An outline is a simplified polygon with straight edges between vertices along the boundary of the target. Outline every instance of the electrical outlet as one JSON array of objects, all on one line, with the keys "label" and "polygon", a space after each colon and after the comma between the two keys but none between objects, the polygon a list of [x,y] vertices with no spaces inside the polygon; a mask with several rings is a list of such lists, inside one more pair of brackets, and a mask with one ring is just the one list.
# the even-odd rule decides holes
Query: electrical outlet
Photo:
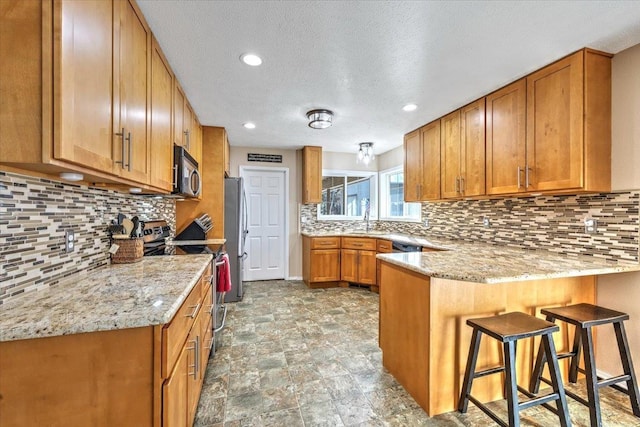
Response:
[{"label": "electrical outlet", "polygon": [[588,234],[592,234],[597,232],[597,219],[593,218],[585,218],[584,221],[585,233]]},{"label": "electrical outlet", "polygon": [[66,230],[65,233],[65,252],[68,253],[73,252],[75,247],[75,232],[72,230]]},{"label": "electrical outlet", "polygon": [[431,227],[430,226],[430,223],[429,218],[425,218],[424,222],[424,226],[427,228]]},{"label": "electrical outlet", "polygon": [[486,227],[490,227],[491,225],[490,219],[486,217],[483,217],[483,226]]}]

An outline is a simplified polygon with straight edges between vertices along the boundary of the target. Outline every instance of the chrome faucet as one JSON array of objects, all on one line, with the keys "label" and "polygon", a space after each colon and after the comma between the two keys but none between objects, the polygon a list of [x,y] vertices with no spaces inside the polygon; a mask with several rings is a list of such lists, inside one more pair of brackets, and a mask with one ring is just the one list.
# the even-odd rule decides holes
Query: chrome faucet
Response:
[{"label": "chrome faucet", "polygon": [[369,219],[370,213],[370,207],[369,202],[367,199],[363,221],[365,221],[365,230],[368,234],[370,227]]}]

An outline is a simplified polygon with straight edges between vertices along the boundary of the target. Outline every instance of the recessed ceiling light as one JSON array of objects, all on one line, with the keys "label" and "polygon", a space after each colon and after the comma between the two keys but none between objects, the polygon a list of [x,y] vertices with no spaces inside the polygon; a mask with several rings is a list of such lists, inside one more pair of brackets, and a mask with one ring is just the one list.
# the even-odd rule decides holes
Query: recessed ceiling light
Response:
[{"label": "recessed ceiling light", "polygon": [[417,105],[415,104],[409,103],[411,104],[406,104],[406,105],[402,107],[403,111],[410,112],[410,111],[414,111],[417,109]]},{"label": "recessed ceiling light", "polygon": [[247,122],[242,125],[247,129],[255,129],[256,125],[254,123],[250,122]]},{"label": "recessed ceiling light", "polygon": [[252,66],[258,66],[262,64],[262,59],[258,56],[254,54],[248,53],[241,55],[240,59],[246,64]]}]

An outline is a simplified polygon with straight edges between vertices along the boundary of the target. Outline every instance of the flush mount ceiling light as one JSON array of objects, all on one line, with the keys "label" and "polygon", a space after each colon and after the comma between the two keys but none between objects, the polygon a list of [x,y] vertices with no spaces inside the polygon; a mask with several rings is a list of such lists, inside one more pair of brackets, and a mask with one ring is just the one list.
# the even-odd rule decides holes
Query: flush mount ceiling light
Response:
[{"label": "flush mount ceiling light", "polygon": [[256,127],[257,126],[253,123],[251,122],[247,122],[242,125],[247,129],[255,129]]},{"label": "flush mount ceiling light", "polygon": [[414,111],[417,109],[417,105],[415,104],[409,103],[411,104],[406,104],[406,105],[402,107],[403,111],[408,112]]},{"label": "flush mount ceiling light", "polygon": [[309,111],[306,115],[309,121],[308,126],[314,129],[324,129],[330,127],[332,124],[332,119],[333,115],[332,111],[324,109],[318,109]]},{"label": "flush mount ceiling light", "polygon": [[361,162],[368,166],[371,161],[375,156],[373,150],[373,142],[363,142],[359,143],[359,148],[357,157],[359,162]]},{"label": "flush mount ceiling light", "polygon": [[63,172],[59,174],[60,178],[68,181],[72,181],[76,182],[77,181],[82,181],[84,178],[83,174],[79,173],[67,172]]},{"label": "flush mount ceiling light", "polygon": [[240,56],[241,61],[250,66],[258,66],[262,64],[262,59],[257,55],[249,53],[244,54]]}]

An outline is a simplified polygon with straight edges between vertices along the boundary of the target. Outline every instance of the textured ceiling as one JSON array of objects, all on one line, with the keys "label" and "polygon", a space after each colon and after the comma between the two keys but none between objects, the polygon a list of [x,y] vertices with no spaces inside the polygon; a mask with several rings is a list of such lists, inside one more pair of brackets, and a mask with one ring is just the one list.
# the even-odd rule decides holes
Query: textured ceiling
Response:
[{"label": "textured ceiling", "polygon": [[[584,46],[615,53],[640,42],[640,1],[423,1],[209,1],[137,0],[171,64],[202,124],[226,127],[231,145],[239,146],[297,148],[306,145],[321,145],[327,151],[355,152],[359,141],[374,141],[376,153],[381,153],[400,145],[405,133]],[[314,107],[334,110],[334,124],[329,130],[308,129],[305,113]],[[240,55],[247,52],[259,54],[264,61],[261,67],[250,67],[240,62]],[[401,110],[409,102],[418,104],[418,110],[408,113]],[[249,131],[241,125],[248,121],[255,122],[257,128]]]}]

